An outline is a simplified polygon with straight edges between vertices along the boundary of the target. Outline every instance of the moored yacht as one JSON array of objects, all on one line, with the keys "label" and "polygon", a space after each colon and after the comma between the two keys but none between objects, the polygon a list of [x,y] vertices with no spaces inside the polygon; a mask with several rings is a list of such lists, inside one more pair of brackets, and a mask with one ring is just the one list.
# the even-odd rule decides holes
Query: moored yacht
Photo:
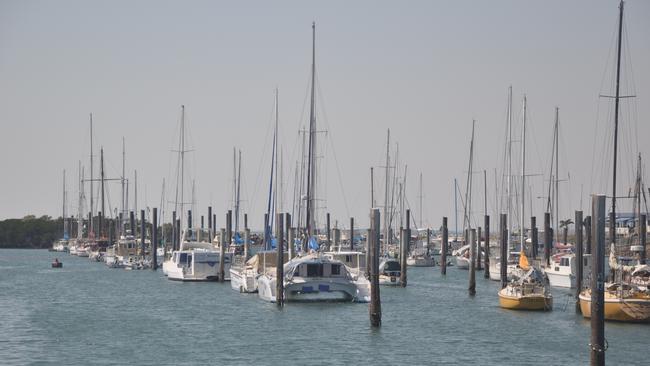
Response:
[{"label": "moored yacht", "polygon": [[[219,273],[220,253],[213,245],[210,240],[210,235],[208,231],[203,229],[189,229],[183,230],[180,250],[172,252],[171,258],[163,263],[163,268],[169,280],[186,281],[214,281],[219,280]],[[230,280],[230,266],[232,258],[232,253],[225,253],[224,260],[224,280]]]},{"label": "moored yacht", "polygon": [[[346,267],[341,261],[331,259],[319,253],[314,253],[301,257],[297,257],[284,264],[284,297],[286,302],[357,302],[366,300],[358,298],[356,285]],[[258,293],[261,299],[272,302],[276,301],[276,275],[268,271],[258,277]]]},{"label": "moored yacht", "polygon": [[394,286],[401,285],[401,264],[397,259],[389,257],[385,257],[380,259],[379,272],[379,285],[387,285]]}]

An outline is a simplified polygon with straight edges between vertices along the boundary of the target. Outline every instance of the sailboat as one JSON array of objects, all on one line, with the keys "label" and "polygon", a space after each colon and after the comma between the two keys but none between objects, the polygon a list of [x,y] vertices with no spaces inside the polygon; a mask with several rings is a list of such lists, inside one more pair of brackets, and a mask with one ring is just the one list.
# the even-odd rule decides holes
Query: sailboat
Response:
[{"label": "sailboat", "polygon": [[[203,228],[192,228],[191,210],[189,210],[185,229],[181,232],[179,250],[172,251],[170,258],[163,263],[163,272],[169,280],[182,281],[214,281],[219,280],[219,273],[220,253],[213,244],[210,231]],[[178,156],[179,171],[176,192],[176,198],[177,212],[184,212],[184,176],[185,172],[184,161],[186,151],[185,140],[185,108],[181,105],[181,123]],[[229,269],[232,258],[232,253],[226,253],[224,259],[224,280],[229,280]],[[227,245],[227,243],[219,243],[219,245]]]},{"label": "sailboat", "polygon": [[[315,233],[315,195],[316,177],[315,154],[316,150],[315,81],[315,23],[312,23],[312,57],[311,80],[311,95],[309,133],[309,154],[307,174],[306,220],[305,241],[303,249],[311,249],[308,255],[303,251],[302,255],[291,259],[283,265],[284,275],[283,283],[284,299],[289,302],[298,301],[318,302],[323,301],[359,301],[358,290],[353,278],[343,263],[335,259],[330,258],[318,251],[318,245]],[[277,280],[275,271],[265,271],[257,278],[258,294],[261,299],[268,301],[276,301],[276,288]],[[266,225],[265,231],[270,232],[270,227]],[[272,220],[270,213],[268,222]],[[284,245],[281,241],[276,245]],[[276,106],[276,120],[277,118],[277,104]],[[271,234],[266,234],[268,239]]]},{"label": "sailboat", "polygon": [[[647,287],[637,285],[638,277],[634,280],[630,278],[635,272],[636,266],[625,266],[619,263],[616,257],[615,250],[616,236],[613,232],[615,228],[615,219],[610,223],[611,237],[612,238],[609,261],[610,270],[614,271],[613,280],[604,283],[604,320],[610,320],[628,322],[650,322],[650,292]],[[612,206],[612,217],[616,218],[616,180],[618,123],[620,94],[620,66],[622,47],[622,38],[624,1],[620,1],[619,9],[616,81],[614,122],[613,181]],[[587,288],[580,293],[579,297],[581,313],[588,319],[591,315],[591,289]],[[643,276],[644,270],[636,273]]]},{"label": "sailboat", "polygon": [[524,193],[526,172],[525,167],[526,154],[525,150],[526,144],[526,97],[524,94],[523,107],[522,130],[521,192],[520,232],[520,255],[518,267],[511,274],[511,279],[504,288],[498,292],[499,302],[500,307],[508,309],[519,310],[552,310],[553,299],[548,278],[542,270],[529,264],[524,249],[525,240],[524,219],[525,197]]},{"label": "sailboat", "polygon": [[52,250],[58,252],[64,252],[68,251],[69,237],[68,226],[68,222],[66,218],[66,201],[67,197],[66,188],[66,173],[64,169],[63,174],[63,208],[62,212],[63,224],[63,234],[62,238],[56,241],[53,245]]}]

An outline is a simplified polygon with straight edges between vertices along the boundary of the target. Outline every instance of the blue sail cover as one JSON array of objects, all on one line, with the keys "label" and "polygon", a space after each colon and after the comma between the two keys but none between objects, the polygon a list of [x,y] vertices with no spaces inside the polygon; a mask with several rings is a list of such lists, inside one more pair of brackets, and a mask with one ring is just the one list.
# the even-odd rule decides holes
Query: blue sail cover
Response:
[{"label": "blue sail cover", "polygon": [[276,248],[277,243],[277,239],[274,237],[272,237],[270,241],[271,248],[274,249]]},{"label": "blue sail cover", "polygon": [[239,232],[236,232],[234,235],[234,243],[237,245],[242,245],[244,242],[243,237],[242,239]]},{"label": "blue sail cover", "polygon": [[64,233],[63,238],[65,240],[69,240],[69,235],[66,231],[66,233]]},{"label": "blue sail cover", "polygon": [[309,239],[308,244],[309,249],[317,250],[319,249],[319,245],[315,237],[313,236],[312,235]]}]

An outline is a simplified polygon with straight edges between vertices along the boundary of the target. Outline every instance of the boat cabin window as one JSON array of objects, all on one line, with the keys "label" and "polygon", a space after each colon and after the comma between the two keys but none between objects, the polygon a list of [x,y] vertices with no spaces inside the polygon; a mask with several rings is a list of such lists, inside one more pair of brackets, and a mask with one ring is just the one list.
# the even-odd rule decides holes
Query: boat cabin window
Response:
[{"label": "boat cabin window", "polygon": [[316,263],[308,263],[307,265],[306,263],[307,269],[307,277],[321,277],[323,274],[323,269],[322,264]]},{"label": "boat cabin window", "polygon": [[346,255],[345,260],[346,263],[351,263],[352,261],[352,256],[350,255]]},{"label": "boat cabin window", "polygon": [[332,264],[331,267],[331,275],[340,275],[341,273],[341,266],[338,264]]},{"label": "boat cabin window", "polygon": [[386,262],[384,268],[385,271],[400,271],[400,266],[399,262],[395,261],[388,261],[390,262]]}]

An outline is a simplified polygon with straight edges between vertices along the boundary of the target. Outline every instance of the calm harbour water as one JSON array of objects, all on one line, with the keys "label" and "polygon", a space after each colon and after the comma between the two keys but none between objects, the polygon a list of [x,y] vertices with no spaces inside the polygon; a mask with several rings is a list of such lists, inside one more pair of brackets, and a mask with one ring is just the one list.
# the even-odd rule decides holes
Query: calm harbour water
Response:
[{"label": "calm harbour water", "polygon": [[[186,365],[216,364],[227,365],[323,365],[327,364],[384,365],[388,364],[419,365],[428,364],[471,365],[583,365],[589,362],[589,322],[576,314],[568,291],[554,289],[555,307],[552,312],[516,312],[499,309],[497,295],[498,283],[482,279],[482,272],[477,273],[477,294],[473,299],[466,294],[468,273],[450,266],[446,279],[440,275],[439,268],[409,268],[407,289],[381,287],[383,322],[380,330],[370,329],[367,304],[288,304],[281,311],[273,304],[261,301],[256,294],[243,295],[231,289],[229,283],[180,283],[167,280],[161,272],[111,269],[87,259],[41,250],[0,250],[0,365],[42,364],[103,365],[145,364]],[[606,323],[606,332],[609,348],[606,354],[608,365],[649,365],[650,325]],[[55,256],[64,262],[63,269],[52,269],[49,264]]]}]

